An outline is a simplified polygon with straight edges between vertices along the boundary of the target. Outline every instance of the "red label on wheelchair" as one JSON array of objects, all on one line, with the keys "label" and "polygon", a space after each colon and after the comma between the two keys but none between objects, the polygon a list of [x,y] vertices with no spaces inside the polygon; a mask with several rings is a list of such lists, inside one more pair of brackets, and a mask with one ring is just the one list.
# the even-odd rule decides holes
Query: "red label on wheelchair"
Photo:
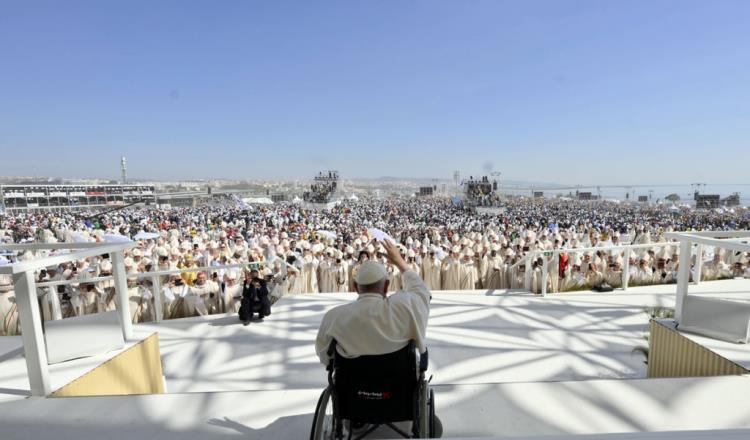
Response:
[{"label": "red label on wheelchair", "polygon": [[370,400],[381,400],[390,399],[392,395],[391,391],[376,392],[359,390],[357,393],[357,397],[361,399]]}]

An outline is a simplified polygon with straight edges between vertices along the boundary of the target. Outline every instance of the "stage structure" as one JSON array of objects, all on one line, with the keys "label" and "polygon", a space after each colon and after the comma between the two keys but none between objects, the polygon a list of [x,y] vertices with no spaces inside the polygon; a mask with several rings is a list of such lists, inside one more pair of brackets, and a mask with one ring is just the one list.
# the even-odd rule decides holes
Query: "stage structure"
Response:
[{"label": "stage structure", "polygon": [[423,197],[428,197],[433,195],[436,190],[436,186],[427,186],[423,187],[420,187],[418,193],[416,193],[416,196]]},{"label": "stage structure", "polygon": [[0,187],[0,196],[2,203],[7,211],[27,210],[82,209],[122,205],[126,205],[139,202],[155,203],[155,192],[153,186],[135,185],[7,185]]},{"label": "stage structure", "polygon": [[500,214],[506,210],[500,205],[500,197],[497,192],[498,184],[496,180],[490,180],[488,176],[483,176],[477,179],[470,175],[469,179],[463,182],[464,192],[464,196],[461,203],[465,209],[474,211],[478,213],[491,214]]},{"label": "stage structure", "polygon": [[696,208],[701,209],[711,209],[718,208],[721,204],[721,200],[720,195],[716,194],[699,194],[696,192],[694,196],[694,199],[696,203]]},{"label": "stage structure", "polygon": [[729,196],[723,199],[722,200],[722,204],[727,207],[735,207],[740,205],[740,194],[738,193],[734,193]]},{"label": "stage structure", "polygon": [[314,183],[310,186],[310,190],[303,193],[303,206],[308,209],[323,210],[330,209],[340,203],[337,199],[337,191],[339,187],[339,175],[338,171],[332,170],[319,172],[314,178]]}]

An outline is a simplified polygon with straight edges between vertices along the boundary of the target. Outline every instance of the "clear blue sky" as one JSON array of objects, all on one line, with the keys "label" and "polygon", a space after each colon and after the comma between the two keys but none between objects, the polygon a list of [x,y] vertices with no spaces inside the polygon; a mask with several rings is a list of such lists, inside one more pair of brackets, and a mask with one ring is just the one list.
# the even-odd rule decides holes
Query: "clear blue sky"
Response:
[{"label": "clear blue sky", "polygon": [[0,175],[37,175],[115,178],[119,173],[119,155],[127,155],[132,178],[309,177],[320,169],[337,168],[344,177],[406,176],[449,177],[455,168],[467,175],[491,168],[509,179],[591,184],[722,182],[747,183],[750,179],[750,1],[606,1],[404,1],[66,1],[4,1],[0,2]]}]

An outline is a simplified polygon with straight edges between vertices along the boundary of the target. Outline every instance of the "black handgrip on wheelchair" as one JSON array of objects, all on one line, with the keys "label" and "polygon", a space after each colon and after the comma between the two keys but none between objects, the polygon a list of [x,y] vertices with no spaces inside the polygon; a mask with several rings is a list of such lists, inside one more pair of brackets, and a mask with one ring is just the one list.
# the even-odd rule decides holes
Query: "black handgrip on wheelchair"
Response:
[{"label": "black handgrip on wheelchair", "polygon": [[427,370],[428,366],[428,352],[426,349],[425,352],[420,354],[420,361],[419,359],[420,367],[420,371],[423,372]]}]

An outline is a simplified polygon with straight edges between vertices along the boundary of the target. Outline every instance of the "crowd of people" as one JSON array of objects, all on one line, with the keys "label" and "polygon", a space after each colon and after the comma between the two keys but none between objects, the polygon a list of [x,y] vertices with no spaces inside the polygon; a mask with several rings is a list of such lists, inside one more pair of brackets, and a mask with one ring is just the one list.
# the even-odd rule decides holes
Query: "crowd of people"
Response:
[{"label": "crowd of people", "polygon": [[[272,301],[286,294],[351,292],[358,268],[365,260],[376,259],[387,265],[390,290],[399,290],[404,283],[399,270],[387,262],[384,249],[370,231],[372,227],[387,232],[395,239],[409,267],[421,275],[430,290],[522,289],[529,277],[532,292],[541,292],[543,258],[548,258],[547,292],[593,289],[605,284],[615,288],[621,286],[626,259],[629,267],[627,276],[630,286],[675,282],[679,261],[679,246],[666,244],[665,233],[672,231],[750,229],[748,210],[741,208],[722,212],[686,209],[675,212],[656,206],[648,207],[607,202],[579,202],[567,200],[515,198],[503,201],[503,214],[480,214],[460,208],[444,197],[347,201],[328,211],[310,211],[289,203],[254,207],[226,206],[162,209],[150,207],[125,209],[105,214],[70,212],[23,212],[0,214],[0,243],[102,242],[132,239],[136,245],[126,253],[125,266],[133,323],[155,319],[154,295],[162,295],[162,319],[221,313],[237,314],[244,284],[262,279]],[[117,308],[113,280],[86,281],[113,274],[111,257],[104,255],[45,268],[35,275],[38,282],[70,280],[74,283],[39,288],[44,320],[85,314]],[[703,249],[702,279],[750,277],[747,253]],[[0,334],[14,334],[19,329],[10,277],[0,275]],[[65,250],[4,252],[0,264],[38,258]],[[622,243],[647,245],[635,250],[607,250]],[[541,251],[564,249],[557,261]],[[148,273],[177,270],[181,272],[152,275]],[[155,293],[154,282],[162,286]]]}]

